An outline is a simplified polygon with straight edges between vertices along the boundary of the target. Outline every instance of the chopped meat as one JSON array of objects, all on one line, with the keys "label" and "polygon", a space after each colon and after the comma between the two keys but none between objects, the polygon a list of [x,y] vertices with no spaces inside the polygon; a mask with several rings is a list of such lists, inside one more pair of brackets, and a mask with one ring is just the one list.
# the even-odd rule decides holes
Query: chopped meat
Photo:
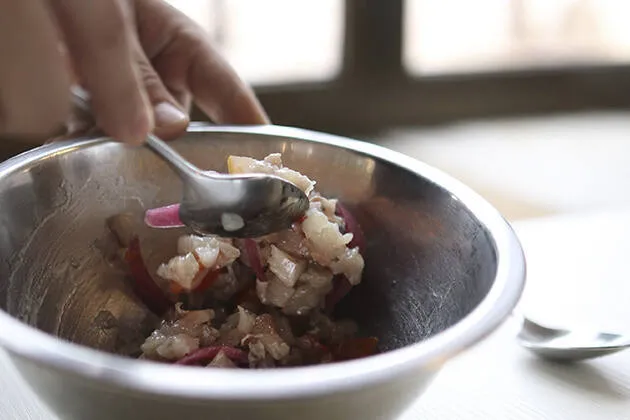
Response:
[{"label": "chopped meat", "polygon": [[[180,302],[174,306],[163,296],[155,306],[164,319],[141,346],[143,359],[214,368],[268,368],[327,363],[371,355],[376,351],[377,339],[357,337],[356,324],[345,320],[335,322],[330,317],[333,308],[354,287],[360,283],[364,267],[362,252],[365,242],[362,231],[348,210],[337,199],[326,198],[314,190],[315,182],[298,172],[283,166],[281,154],[272,154],[262,160],[233,156],[228,159],[229,173],[262,173],[276,175],[295,184],[307,194],[311,204],[306,213],[288,229],[262,237],[233,240],[214,236],[182,235],[177,242],[177,254],[157,268],[158,276],[170,282],[170,286],[186,304],[187,311]],[[146,213],[151,226],[164,227],[179,225],[177,204]],[[141,277],[154,300],[163,293],[147,272]],[[120,242],[130,241],[133,255],[139,255],[138,243],[124,236],[124,231]],[[111,227],[125,231],[124,218],[110,223]],[[129,262],[141,268],[136,259]]]},{"label": "chopped meat", "polygon": [[164,279],[170,280],[176,283],[186,290],[192,290],[201,280],[202,276],[199,276],[200,270],[200,266],[197,259],[193,253],[184,254],[186,255],[173,257],[167,264],[160,265],[157,271],[157,274]]},{"label": "chopped meat", "polygon": [[298,172],[283,166],[280,154],[271,154],[261,161],[256,160],[248,157],[232,156],[228,157],[228,169],[231,174],[256,173],[263,173],[277,176],[291,182],[301,189],[308,195],[314,188],[315,182]]},{"label": "chopped meat", "polygon": [[159,266],[157,273],[160,277],[174,282],[184,290],[191,290],[196,288],[208,273],[209,270],[216,271],[233,263],[240,255],[238,248],[234,247],[230,241],[216,238],[217,237],[204,237],[193,235],[181,236],[178,242],[178,253],[183,254],[174,257],[166,263]]},{"label": "chopped meat", "polygon": [[339,257],[344,254],[347,248],[347,244],[352,240],[352,234],[342,234],[337,224],[329,221],[325,214],[311,207],[306,213],[306,217],[302,223],[302,229],[307,239],[312,258],[317,262],[326,266],[330,264],[334,259]]},{"label": "chopped meat", "polygon": [[291,256],[273,245],[271,245],[271,255],[268,261],[269,269],[276,277],[279,280],[286,286],[290,288],[293,288],[298,279],[305,270],[307,266],[307,262]]},{"label": "chopped meat", "polygon": [[161,326],[156,330],[146,339],[141,348],[145,358],[156,359],[177,360],[198,349],[200,345],[207,345],[211,344],[216,340],[218,333],[210,324],[214,316],[214,311],[210,310],[186,311],[182,310],[179,303],[175,309],[175,313],[171,316],[175,319],[163,321]]},{"label": "chopped meat", "polygon": [[172,360],[177,360],[191,353],[199,348],[199,340],[186,334],[163,335],[159,330],[156,330],[146,339],[141,348],[146,358],[150,358]]},{"label": "chopped meat", "polygon": [[226,368],[237,368],[237,365],[226,355],[225,351],[221,350],[217,354],[207,366],[207,367]]},{"label": "chopped meat", "polygon": [[364,266],[364,260],[360,253],[358,248],[351,248],[353,249],[346,248],[345,252],[329,265],[330,266],[334,274],[343,274],[350,283],[352,285],[356,285],[360,282]]},{"label": "chopped meat", "polygon": [[268,275],[267,277],[269,280],[263,284],[260,282],[257,283],[257,289],[259,298],[263,304],[270,305],[277,307],[284,307],[293,295],[295,293],[295,289],[287,286],[274,275]]}]

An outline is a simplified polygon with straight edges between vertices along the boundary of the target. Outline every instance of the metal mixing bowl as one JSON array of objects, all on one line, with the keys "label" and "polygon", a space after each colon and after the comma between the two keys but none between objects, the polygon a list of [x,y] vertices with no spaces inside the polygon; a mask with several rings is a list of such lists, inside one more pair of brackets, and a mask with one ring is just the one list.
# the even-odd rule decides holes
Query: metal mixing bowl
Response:
[{"label": "metal mixing bowl", "polygon": [[[140,226],[143,209],[178,201],[181,183],[165,165],[145,148],[131,148],[99,138],[47,145],[0,164],[0,343],[31,387],[63,419],[328,419],[392,419],[417,398],[445,362],[489,334],[508,316],[522,292],[525,273],[523,252],[512,230],[495,209],[459,182],[420,162],[372,144],[286,127],[218,127],[198,125],[183,139],[173,144],[183,155],[202,168],[225,170],[226,155],[237,154],[261,158],[269,153],[282,152],[287,165],[313,177],[324,195],[340,197],[354,212],[368,239],[364,282],[349,294],[338,311],[358,320],[364,333],[379,336],[382,354],[359,360],[321,366],[259,371],[178,367],[131,359],[108,352],[127,353],[147,331],[150,314],[132,295],[113,259],[105,218],[124,211],[135,212]],[[175,249],[174,232],[141,228],[147,260],[152,267]]]}]

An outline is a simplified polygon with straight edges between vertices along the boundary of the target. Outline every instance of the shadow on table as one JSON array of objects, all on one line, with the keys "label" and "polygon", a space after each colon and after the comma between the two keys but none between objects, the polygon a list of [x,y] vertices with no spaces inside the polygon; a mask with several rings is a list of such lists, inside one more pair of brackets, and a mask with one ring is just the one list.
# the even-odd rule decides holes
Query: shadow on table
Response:
[{"label": "shadow on table", "polygon": [[599,397],[603,397],[615,400],[630,400],[630,387],[622,382],[622,380],[614,374],[609,366],[604,368],[598,365],[599,361],[592,361],[572,364],[553,362],[533,357],[527,360],[528,368],[545,378],[567,388],[573,388],[579,391],[595,394]]}]

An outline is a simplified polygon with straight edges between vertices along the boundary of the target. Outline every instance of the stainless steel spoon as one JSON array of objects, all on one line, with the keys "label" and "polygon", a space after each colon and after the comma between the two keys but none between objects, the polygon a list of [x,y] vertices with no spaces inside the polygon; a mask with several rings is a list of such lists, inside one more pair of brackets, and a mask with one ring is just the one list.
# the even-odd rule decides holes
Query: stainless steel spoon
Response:
[{"label": "stainless steel spoon", "polygon": [[[183,181],[183,197],[180,204],[179,213],[181,221],[197,233],[241,238],[248,237],[260,237],[289,227],[309,208],[309,201],[303,191],[293,184],[275,176],[259,174],[230,175],[201,170],[190,163],[164,142],[150,133],[145,144],[169,165]],[[91,116],[88,93],[77,87],[73,87],[72,95],[75,106]]]},{"label": "stainless steel spoon", "polygon": [[543,326],[524,317],[521,329],[517,337],[520,344],[527,349],[539,356],[548,359],[567,362],[584,360],[609,355],[630,348],[630,337],[617,334],[601,332],[576,331],[561,329],[556,329]]}]

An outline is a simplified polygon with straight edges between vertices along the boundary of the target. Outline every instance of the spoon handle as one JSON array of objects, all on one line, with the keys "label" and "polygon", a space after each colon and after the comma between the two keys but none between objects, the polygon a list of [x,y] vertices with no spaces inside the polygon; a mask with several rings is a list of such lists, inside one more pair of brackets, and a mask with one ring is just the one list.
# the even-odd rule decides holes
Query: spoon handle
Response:
[{"label": "spoon handle", "polygon": [[172,148],[159,138],[152,134],[148,134],[146,142],[146,146],[165,161],[182,179],[187,179],[191,180],[200,170],[185,159]]},{"label": "spoon handle", "polygon": [[[146,146],[165,161],[181,178],[190,179],[200,170],[185,159],[172,148],[159,138],[149,133],[146,140]],[[89,101],[89,93],[77,85],[71,86],[72,101],[77,108],[91,116],[92,116],[91,107]]]}]

